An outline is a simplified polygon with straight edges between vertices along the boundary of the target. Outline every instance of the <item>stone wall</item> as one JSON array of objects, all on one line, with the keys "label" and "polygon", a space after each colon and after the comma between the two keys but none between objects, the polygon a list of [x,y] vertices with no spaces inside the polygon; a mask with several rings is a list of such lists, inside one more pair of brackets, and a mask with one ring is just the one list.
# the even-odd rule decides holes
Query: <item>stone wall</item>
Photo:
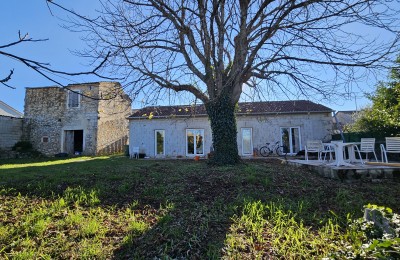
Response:
[{"label": "stone wall", "polygon": [[0,150],[6,151],[10,151],[12,147],[13,147],[15,143],[21,140],[22,132],[23,119],[21,118],[17,118],[4,116],[0,116]]},{"label": "stone wall", "polygon": [[100,82],[100,95],[104,99],[99,101],[98,115],[97,142],[97,154],[110,154],[123,152],[128,140],[128,122],[127,118],[131,113],[131,100],[123,91],[119,83],[107,82]]},{"label": "stone wall", "polygon": [[[55,154],[60,152],[60,144],[62,120],[65,107],[65,98],[63,89],[56,87],[48,87],[44,88],[26,88],[24,115],[25,113],[24,124],[24,139],[29,140],[32,144],[34,149],[46,155]],[[47,137],[48,142],[43,142],[42,137]]]},{"label": "stone wall", "polygon": [[297,160],[288,160],[288,164],[308,169],[314,172],[323,177],[333,179],[339,180],[342,182],[350,183],[359,182],[371,181],[372,182],[380,182],[386,180],[391,180],[395,182],[400,182],[400,168],[393,166],[364,165],[354,165],[354,167],[338,167],[334,166],[320,165],[306,164],[304,160],[301,161]]},{"label": "stone wall", "polygon": [[[90,83],[70,85],[66,86],[71,90],[78,91],[83,94],[80,98],[80,106],[76,108],[66,108],[62,119],[63,123],[62,130],[63,135],[62,146],[62,151],[67,153],[67,146],[65,138],[65,131],[78,130],[83,130],[83,150],[82,154],[87,155],[96,155],[97,139],[98,113],[98,99],[100,98],[99,91],[99,83]],[[67,97],[67,90],[64,95]]]}]

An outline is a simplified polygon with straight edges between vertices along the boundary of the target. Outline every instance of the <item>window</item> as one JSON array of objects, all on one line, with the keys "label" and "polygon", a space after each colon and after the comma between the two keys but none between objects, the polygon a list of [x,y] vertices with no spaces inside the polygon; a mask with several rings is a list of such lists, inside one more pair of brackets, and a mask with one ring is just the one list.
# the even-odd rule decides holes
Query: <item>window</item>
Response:
[{"label": "window", "polygon": [[301,127],[282,127],[281,130],[281,142],[287,149],[287,151],[284,151],[290,154],[296,154],[300,151],[301,147],[300,128]]},{"label": "window", "polygon": [[68,91],[68,108],[76,108],[80,107],[80,90],[72,92],[73,91]]},{"label": "window", "polygon": [[252,128],[242,128],[242,155],[252,155],[253,153],[252,133]]},{"label": "window", "polygon": [[187,155],[204,155],[204,129],[187,129],[186,132],[186,151]]},{"label": "window", "polygon": [[155,155],[165,155],[165,130],[155,130]]},{"label": "window", "polygon": [[49,141],[49,137],[47,136],[43,136],[42,139],[42,143],[48,143]]}]

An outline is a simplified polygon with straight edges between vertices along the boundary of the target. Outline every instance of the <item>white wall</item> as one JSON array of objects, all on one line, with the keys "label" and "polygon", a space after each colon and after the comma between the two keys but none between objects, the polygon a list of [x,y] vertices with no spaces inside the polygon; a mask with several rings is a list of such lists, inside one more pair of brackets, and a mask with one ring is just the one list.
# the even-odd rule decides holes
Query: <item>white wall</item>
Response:
[{"label": "white wall", "polygon": [[186,129],[204,129],[204,152],[205,154],[209,153],[212,140],[211,129],[207,118],[201,117],[202,118],[180,119],[152,119],[130,120],[129,129],[129,145],[139,147],[141,153],[145,153],[147,157],[155,157],[155,130],[165,130],[165,156],[186,156]]},{"label": "white wall", "polygon": [[[242,156],[242,138],[241,136],[242,128],[252,128],[252,133],[253,147],[258,149],[267,142],[273,143],[281,140],[281,127],[300,127],[301,141],[301,149],[303,149],[307,139],[329,139],[332,127],[331,118],[330,113],[314,113],[312,114],[286,114],[262,116],[237,116],[238,145],[239,153]],[[130,146],[135,146],[140,148],[140,153],[144,153],[150,157],[155,157],[155,130],[165,130],[165,154],[167,157],[186,156],[186,129],[204,129],[204,154],[209,153],[212,142],[212,137],[211,130],[208,118],[204,117],[199,117],[195,118],[146,119],[131,119],[129,125],[130,137]]]},{"label": "white wall", "polygon": [[22,127],[23,119],[21,118],[17,118],[5,116],[0,116],[0,149],[9,150],[13,147],[15,143],[21,140],[22,132]]},{"label": "white wall", "polygon": [[263,116],[243,116],[237,118],[238,138],[238,142],[239,154],[241,151],[241,128],[246,127],[251,127],[253,132],[253,146],[258,149],[262,146],[264,146],[266,142],[274,143],[277,141],[281,141],[281,127],[300,127],[300,150],[303,150],[307,140],[312,140],[317,139],[322,140],[331,138],[331,134],[332,126],[330,113],[322,113],[318,114],[314,113],[312,114],[283,114]]}]

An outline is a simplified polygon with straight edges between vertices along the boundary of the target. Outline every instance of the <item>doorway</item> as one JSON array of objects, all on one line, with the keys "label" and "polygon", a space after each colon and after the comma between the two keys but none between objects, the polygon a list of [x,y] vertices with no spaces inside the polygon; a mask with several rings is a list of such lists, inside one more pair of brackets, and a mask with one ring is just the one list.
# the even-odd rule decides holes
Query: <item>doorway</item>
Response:
[{"label": "doorway", "polygon": [[287,151],[284,151],[287,153],[291,155],[295,155],[296,154],[300,151],[301,147],[301,142],[300,127],[281,127],[281,143],[286,147]]},{"label": "doorway", "polygon": [[204,129],[187,129],[186,132],[186,153],[188,156],[195,155],[204,155]]},{"label": "doorway", "polygon": [[64,151],[69,154],[81,154],[83,151],[83,130],[66,130],[65,133],[64,147]]}]

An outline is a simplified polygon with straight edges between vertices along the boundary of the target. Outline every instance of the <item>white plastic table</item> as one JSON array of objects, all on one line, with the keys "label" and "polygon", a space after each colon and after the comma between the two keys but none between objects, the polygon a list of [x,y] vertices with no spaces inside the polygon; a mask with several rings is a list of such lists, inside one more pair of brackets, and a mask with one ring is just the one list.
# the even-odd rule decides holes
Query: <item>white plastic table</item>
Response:
[{"label": "white plastic table", "polygon": [[[330,146],[334,148],[335,154],[335,161],[331,163],[330,163],[326,165],[341,166],[355,166],[350,162],[356,162],[354,146],[355,146],[359,143],[350,143],[335,142],[331,143],[325,143],[324,145]],[[349,156],[349,162],[345,161],[343,156],[345,147],[347,147]]]}]

